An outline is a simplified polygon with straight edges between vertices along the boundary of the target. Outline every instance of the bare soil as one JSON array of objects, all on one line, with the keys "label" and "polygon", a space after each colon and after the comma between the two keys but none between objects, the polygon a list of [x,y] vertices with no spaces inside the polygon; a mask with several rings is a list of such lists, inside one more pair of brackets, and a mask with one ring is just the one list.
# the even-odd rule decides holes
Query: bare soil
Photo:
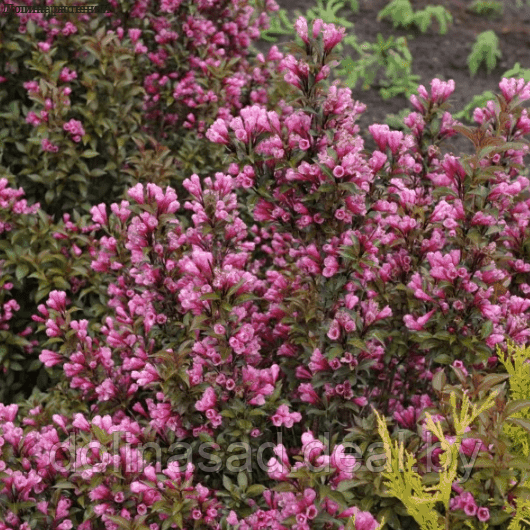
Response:
[{"label": "bare soil", "polygon": [[[476,95],[488,90],[499,93],[498,84],[503,73],[519,62],[523,68],[530,68],[530,5],[517,6],[515,0],[504,0],[504,14],[500,18],[490,19],[472,13],[469,8],[471,0],[411,0],[415,12],[429,5],[442,5],[452,13],[453,21],[445,35],[439,35],[437,22],[433,22],[424,35],[418,30],[394,29],[391,20],[376,21],[378,13],[388,4],[390,0],[359,0],[359,12],[355,13],[348,8],[343,9],[337,14],[355,25],[346,32],[354,32],[359,42],[376,42],[378,32],[386,38],[392,36],[405,36],[413,58],[412,71],[421,77],[420,83],[430,89],[430,81],[436,77],[446,81],[451,79],[455,80],[456,88],[450,100],[452,113],[459,112]],[[412,108],[405,95],[384,101],[375,89],[362,91],[359,83],[353,91],[354,98],[366,104],[367,110],[359,121],[367,149],[371,147],[371,137],[367,130],[368,125],[375,122],[384,124],[387,113],[398,114],[403,108]],[[472,78],[469,72],[467,59],[478,34],[487,30],[494,30],[499,39],[502,56],[494,70],[489,73],[483,68]],[[289,13],[290,20],[294,19],[296,10],[304,13],[317,2],[307,0],[276,0],[279,5]],[[447,141],[446,148],[458,154],[472,152],[472,145],[468,140],[459,135]],[[270,47],[270,43],[262,41],[257,46],[264,51]],[[279,43],[294,40],[294,28],[292,38],[280,36]],[[352,58],[356,60],[356,53],[351,49]]]}]

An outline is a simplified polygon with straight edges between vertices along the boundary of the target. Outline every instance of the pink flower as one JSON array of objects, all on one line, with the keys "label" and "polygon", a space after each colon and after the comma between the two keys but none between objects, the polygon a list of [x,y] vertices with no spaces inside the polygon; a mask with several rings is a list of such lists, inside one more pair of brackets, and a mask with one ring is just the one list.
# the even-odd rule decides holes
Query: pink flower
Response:
[{"label": "pink flower", "polygon": [[151,489],[149,486],[138,481],[135,481],[130,484],[130,488],[131,492],[136,493],[141,493],[149,491]]},{"label": "pink flower", "polygon": [[224,335],[226,332],[225,328],[223,325],[219,324],[215,324],[214,327],[214,332],[219,335]]},{"label": "pink flower", "polygon": [[503,95],[508,102],[512,101],[517,96],[521,102],[522,101],[530,99],[530,82],[528,83],[525,82],[524,78],[514,79],[516,78],[503,78],[499,84],[499,88],[500,88]]},{"label": "pink flower", "polygon": [[343,167],[339,165],[340,166],[336,166],[333,171],[333,175],[337,178],[340,178],[344,176],[345,172]]},{"label": "pink flower", "polygon": [[104,225],[106,224],[108,220],[106,210],[106,205],[103,203],[92,207],[90,211],[92,215],[92,219],[94,223],[98,223]]},{"label": "pink flower", "polygon": [[337,322],[333,320],[328,331],[327,335],[329,339],[335,341],[339,339],[340,335],[340,328]]},{"label": "pink flower", "polygon": [[269,477],[275,480],[286,480],[290,472],[290,469],[277,459],[273,457],[267,462],[268,472]]},{"label": "pink flower", "polygon": [[476,515],[478,510],[476,505],[474,501],[471,501],[473,502],[466,503],[464,507],[464,511],[465,513],[468,517],[472,517]]},{"label": "pink flower", "polygon": [[294,26],[297,33],[304,43],[308,44],[309,43],[308,34],[308,30],[307,21],[304,17],[300,16],[295,23]]},{"label": "pink flower", "polygon": [[141,42],[137,42],[135,45],[134,52],[137,54],[143,54],[148,52],[148,48],[143,44]]},{"label": "pink flower", "polygon": [[461,360],[455,360],[452,365],[452,366],[461,370],[464,374],[464,376],[468,376],[468,372]]},{"label": "pink flower", "polygon": [[50,350],[44,349],[39,356],[39,360],[44,363],[44,365],[48,368],[52,367],[62,361],[63,357],[59,354]]},{"label": "pink flower", "polygon": [[205,135],[211,142],[223,144],[227,145],[230,143],[230,139],[228,133],[227,125],[223,119],[217,119],[208,130]]},{"label": "pink flower", "polygon": [[480,450],[484,451],[488,450],[484,444],[481,440],[472,438],[464,438],[461,443],[460,451],[468,457],[472,456],[476,449],[477,443],[480,444]]},{"label": "pink flower", "polygon": [[72,426],[84,431],[89,432],[90,432],[90,425],[89,423],[81,413],[77,413],[75,414],[74,415],[74,421],[72,422]]},{"label": "pink flower", "polygon": [[78,31],[76,26],[70,22],[67,22],[61,32],[64,36],[66,36],[77,33],[77,31]]},{"label": "pink flower", "polygon": [[238,524],[238,522],[239,522],[236,514],[235,511],[231,510],[226,520],[227,523],[234,526]]},{"label": "pink flower", "polygon": [[355,530],[375,530],[379,525],[376,519],[372,516],[370,512],[365,512],[359,511],[358,507],[353,507],[351,515],[355,515]]},{"label": "pink flower", "polygon": [[424,326],[435,312],[435,308],[422,317],[415,319],[410,314],[403,316],[403,320],[407,328],[413,330],[418,331],[422,330]]},{"label": "pink flower", "polygon": [[144,204],[144,191],[143,186],[140,182],[133,187],[128,190],[128,195],[132,198],[138,203],[140,204]]},{"label": "pink flower", "polygon": [[70,121],[63,124],[63,129],[69,132],[72,136],[73,141],[78,142],[80,141],[81,137],[85,135],[85,131],[80,121],[72,119]]},{"label": "pink flower", "polygon": [[59,148],[58,146],[52,143],[46,138],[43,138],[41,142],[41,146],[44,151],[51,152],[58,152]]},{"label": "pink flower", "polygon": [[452,79],[447,82],[442,81],[436,78],[431,81],[431,98],[439,104],[439,105],[446,101],[450,95],[454,92],[455,88],[455,83]]},{"label": "pink flower", "polygon": [[130,38],[134,45],[140,39],[143,31],[137,28],[131,28],[129,29],[128,30],[128,34]]},{"label": "pink flower", "polygon": [[196,410],[203,412],[207,411],[208,409],[212,409],[216,406],[217,402],[217,397],[214,389],[210,386],[205,390],[203,395],[201,399],[196,402],[195,406]]},{"label": "pink flower", "polygon": [[305,151],[309,149],[310,147],[310,142],[306,139],[301,139],[299,142],[299,147],[300,149]]},{"label": "pink flower", "polygon": [[70,68],[64,67],[61,72],[60,76],[59,77],[59,81],[64,82],[68,82],[73,80],[77,78],[77,73],[73,70],[68,69]]},{"label": "pink flower", "polygon": [[294,423],[300,422],[302,418],[301,413],[295,412],[289,413],[288,405],[280,405],[277,410],[275,414],[271,418],[273,424],[277,427],[284,425],[288,428],[293,427]]},{"label": "pink flower", "polygon": [[351,472],[356,465],[356,460],[354,456],[350,454],[346,454],[344,446],[341,444],[339,444],[334,447],[331,457],[330,462],[338,471],[343,472]]},{"label": "pink flower", "polygon": [[134,371],[130,374],[133,379],[137,379],[137,384],[141,386],[145,386],[159,379],[158,373],[155,367],[151,364],[147,363],[144,368],[141,372]]},{"label": "pink flower", "polygon": [[125,496],[123,492],[119,491],[114,496],[114,501],[117,503],[121,503],[125,500]]},{"label": "pink flower", "polygon": [[49,308],[59,312],[64,312],[66,308],[66,292],[62,291],[55,290],[50,292],[48,302],[47,300],[47,305]]},{"label": "pink flower", "polygon": [[477,513],[476,515],[479,521],[484,522],[488,521],[490,517],[489,509],[486,507],[482,507],[478,508]]},{"label": "pink flower", "polygon": [[345,27],[342,27],[338,30],[334,24],[323,24],[324,30],[323,34],[324,52],[329,53],[337,44],[341,42],[345,32]]},{"label": "pink flower", "polygon": [[300,399],[304,402],[306,402],[314,404],[318,403],[319,399],[318,395],[314,389],[311,383],[303,383],[298,386],[298,391],[300,395]]},{"label": "pink flower", "polygon": [[[18,405],[13,404],[6,406],[0,403],[0,421],[10,422],[14,422],[16,416],[18,411]],[[3,439],[2,442],[3,444]]]},{"label": "pink flower", "polygon": [[394,414],[394,418],[397,420],[401,427],[412,429],[414,428],[416,421],[416,412],[414,406],[410,406],[401,412],[395,411]]}]

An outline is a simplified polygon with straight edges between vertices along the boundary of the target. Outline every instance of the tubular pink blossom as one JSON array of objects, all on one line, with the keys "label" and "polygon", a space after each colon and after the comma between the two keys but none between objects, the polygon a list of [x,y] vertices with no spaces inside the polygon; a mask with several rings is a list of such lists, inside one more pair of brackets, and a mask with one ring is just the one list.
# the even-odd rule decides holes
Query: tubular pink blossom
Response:
[{"label": "tubular pink blossom", "polygon": [[230,143],[230,140],[227,127],[225,121],[222,119],[217,119],[208,130],[204,136],[212,142],[227,145]]},{"label": "tubular pink blossom", "polygon": [[217,403],[217,398],[214,390],[210,385],[205,391],[201,399],[195,403],[195,408],[199,411],[204,412],[215,407]]},{"label": "tubular pink blossom", "polygon": [[108,217],[107,219],[106,205],[103,203],[92,207],[90,211],[92,215],[92,219],[94,223],[98,223],[103,225],[107,223]]},{"label": "tubular pink blossom", "polygon": [[294,26],[297,33],[304,43],[308,44],[309,43],[308,34],[308,29],[307,20],[302,16],[300,16],[295,23]]},{"label": "tubular pink blossom", "polygon": [[144,191],[143,186],[140,182],[138,184],[128,190],[128,195],[132,198],[138,203],[140,204],[144,204]]},{"label": "tubular pink blossom", "polygon": [[530,82],[526,83],[524,78],[514,79],[516,78],[503,78],[499,84],[502,94],[509,103],[517,96],[521,102],[522,101],[530,99]]},{"label": "tubular pink blossom", "polygon": [[63,359],[62,355],[59,354],[50,350],[44,349],[39,356],[39,360],[44,363],[45,366],[49,368],[54,366],[60,363]]},{"label": "tubular pink blossom", "polygon": [[313,39],[316,39],[320,32],[324,23],[322,19],[317,19],[313,21],[313,27],[312,31]]},{"label": "tubular pink blossom", "polygon": [[64,312],[66,308],[66,292],[62,291],[55,290],[50,292],[48,300],[46,304],[49,308],[59,312]]},{"label": "tubular pink blossom", "polygon": [[403,320],[408,329],[418,331],[422,330],[424,326],[432,316],[436,310],[434,309],[423,316],[416,319],[413,318],[412,315],[404,315]]}]

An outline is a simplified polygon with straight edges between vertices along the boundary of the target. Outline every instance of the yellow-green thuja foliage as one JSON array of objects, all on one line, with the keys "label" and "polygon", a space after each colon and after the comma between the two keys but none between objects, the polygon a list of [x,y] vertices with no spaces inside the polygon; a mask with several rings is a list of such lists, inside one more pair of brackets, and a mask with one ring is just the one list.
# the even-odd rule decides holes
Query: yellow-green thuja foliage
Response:
[{"label": "yellow-green thuja foliage", "polygon": [[[530,397],[530,346],[525,348],[521,347],[517,347],[509,343],[508,346],[508,354],[506,360],[497,346],[497,352],[499,359],[505,367],[510,377],[510,395],[511,401],[529,399]],[[514,413],[510,419],[513,424],[503,423],[503,431],[513,440],[513,450],[517,452],[522,456],[527,457],[530,455],[530,435],[527,430],[520,426],[520,422],[512,421],[518,418],[530,421],[530,408],[525,408]]]},{"label": "yellow-green thuja foliage", "polygon": [[[440,463],[442,467],[439,484],[431,487],[425,487],[419,474],[412,470],[417,461],[413,455],[404,450],[404,446],[396,441],[392,443],[386,424],[383,418],[374,410],[378,421],[378,431],[384,443],[386,455],[386,468],[383,475],[386,480],[385,484],[389,489],[389,493],[403,502],[410,516],[414,518],[423,530],[449,530],[449,504],[451,493],[451,486],[457,477],[458,455],[462,438],[466,430],[482,412],[492,407],[498,392],[494,392],[478,410],[475,406],[470,407],[469,398],[464,394],[460,414],[457,413],[456,396],[452,392],[450,401],[453,410],[456,438],[453,444],[446,440],[439,422],[435,424],[430,414],[426,413],[427,419],[427,428],[440,440],[442,452],[440,456]],[[435,507],[440,501],[445,507],[445,515],[440,514]]]},{"label": "yellow-green thuja foliage", "polygon": [[[510,394],[511,402],[518,400],[526,400],[530,398],[530,347],[516,347],[513,343],[508,343],[508,354],[506,360],[497,346],[497,353],[500,360],[510,375]],[[512,414],[510,421],[503,424],[503,430],[513,442],[513,450],[526,458],[530,456],[530,434],[522,425],[530,426],[530,408],[526,407]],[[521,499],[518,502],[518,510],[507,530],[520,530],[522,521],[530,526],[530,501]],[[529,486],[530,480],[524,485]]]},{"label": "yellow-green thuja foliage", "polygon": [[[402,501],[408,512],[418,523],[423,530],[449,530],[449,504],[451,493],[451,487],[457,477],[458,454],[464,432],[475,420],[481,414],[492,407],[499,392],[494,392],[479,408],[471,406],[466,392],[463,396],[460,414],[457,414],[456,395],[452,392],[450,401],[453,411],[456,438],[453,444],[447,441],[442,431],[441,425],[433,422],[431,415],[427,413],[427,427],[440,441],[443,453],[439,456],[442,467],[438,486],[425,487],[419,474],[413,470],[416,463],[414,456],[405,451],[403,445],[392,441],[385,422],[376,411],[379,433],[384,443],[387,461],[384,476],[390,494]],[[530,455],[530,348],[517,347],[509,343],[506,360],[497,347],[498,357],[510,376],[510,399],[504,410],[503,432],[512,440],[514,452],[527,459]],[[518,498],[517,509],[507,530],[522,530],[522,523],[530,524],[530,500]],[[443,503],[445,507],[445,516],[436,510],[436,503]],[[524,485],[530,488],[530,479]],[[505,509],[513,510],[508,503]]]}]

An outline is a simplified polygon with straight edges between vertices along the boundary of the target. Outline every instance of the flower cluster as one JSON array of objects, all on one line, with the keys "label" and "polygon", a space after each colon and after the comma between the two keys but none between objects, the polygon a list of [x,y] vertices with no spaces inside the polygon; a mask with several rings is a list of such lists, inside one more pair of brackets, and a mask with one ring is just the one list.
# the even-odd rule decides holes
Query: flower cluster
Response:
[{"label": "flower cluster", "polygon": [[[66,216],[54,235],[67,267],[75,255],[93,285],[77,297],[73,287],[48,289],[32,317],[45,338],[39,344],[39,358],[58,385],[19,404],[0,407],[0,501],[3,530],[39,527],[116,530],[131,525],[155,530],[204,526],[208,528],[342,530],[353,515],[356,530],[376,530],[377,519],[357,506],[364,502],[382,515],[385,505],[373,490],[374,479],[346,444],[361,439],[364,446],[374,435],[374,415],[367,405],[384,410],[398,428],[405,428],[419,454],[426,449],[425,412],[443,411],[442,365],[452,364],[453,380],[465,388],[491,372],[493,348],[505,349],[507,341],[526,342],[530,333],[529,181],[519,164],[528,148],[515,142],[527,133],[517,99],[526,99],[529,84],[502,82],[505,109],[490,108],[484,135],[511,142],[470,159],[440,152],[442,141],[462,129],[443,108],[455,84],[433,79],[430,92],[422,86],[410,101],[416,110],[405,119],[409,133],[376,123],[367,128],[378,148],[367,154],[355,120],[365,109],[339,82],[324,90],[332,48],[340,42],[344,31],[322,21],[297,20],[296,30],[305,45],[299,58],[271,50],[267,62],[278,65],[290,90],[276,108],[259,88],[242,104],[242,89],[250,78],[239,72],[221,82],[217,95],[196,83],[196,71],[215,72],[228,47],[245,48],[263,21],[250,25],[250,10],[243,9],[221,31],[208,18],[184,17],[176,33],[161,18],[148,19],[144,29],[119,27],[103,41],[126,44],[161,68],[168,66],[177,37],[205,45],[208,53],[191,57],[192,70],[181,76],[145,77],[146,111],[168,131],[163,117],[167,93],[187,107],[185,122],[228,153],[227,168],[206,178],[194,172],[176,186],[137,182],[108,202],[94,201],[89,216]],[[476,516],[481,523],[502,515],[488,491],[511,500],[525,490],[503,491],[484,468],[473,477],[474,494],[458,486],[447,517]],[[507,450],[471,428],[460,449],[467,458],[479,451],[496,464]],[[207,127],[192,111],[217,97],[229,102]],[[1,181],[5,209],[34,214],[13,190]],[[89,132],[85,119],[61,120],[73,141]],[[204,445],[215,451],[209,461],[220,467],[214,472],[191,459],[208,454]],[[76,83],[75,70],[58,69],[56,81]],[[184,2],[163,0],[162,12],[176,15]],[[174,447],[186,448],[187,463],[176,466]],[[210,14],[216,1],[198,1],[197,12]],[[450,442],[452,417],[437,415]],[[137,1],[131,16],[143,18],[149,6]],[[66,25],[49,40],[72,37],[73,29]],[[27,88],[38,101],[41,85],[30,81]],[[77,315],[88,292],[95,304]],[[264,84],[265,70],[251,75]],[[47,119],[34,114],[29,123]],[[505,469],[512,480],[518,470]],[[321,433],[332,433],[326,444]],[[264,455],[267,468],[257,465]]]}]

